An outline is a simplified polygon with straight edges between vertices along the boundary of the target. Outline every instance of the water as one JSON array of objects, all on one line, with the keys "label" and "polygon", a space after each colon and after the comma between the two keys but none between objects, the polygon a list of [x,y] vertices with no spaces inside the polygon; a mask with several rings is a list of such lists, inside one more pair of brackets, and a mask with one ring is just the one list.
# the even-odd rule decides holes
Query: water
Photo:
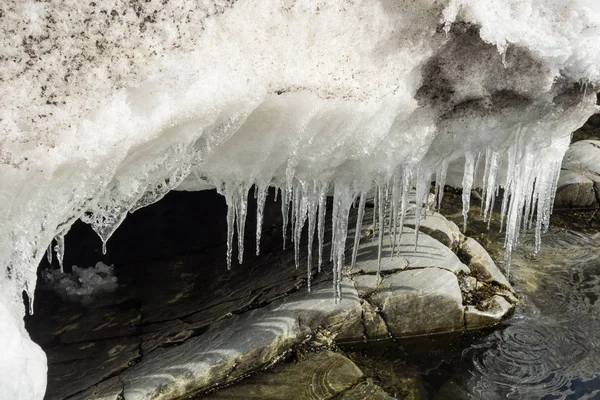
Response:
[{"label": "water", "polygon": [[[541,251],[534,256],[535,239],[532,235],[523,237],[519,248],[513,256],[512,279],[516,290],[523,298],[514,315],[499,328],[486,333],[450,337],[440,336],[393,343],[369,344],[363,348],[349,348],[352,359],[372,374],[390,394],[403,398],[409,393],[419,393],[414,398],[447,399],[600,399],[600,307],[598,300],[600,293],[600,234],[589,235],[557,230],[544,236]],[[420,382],[409,387],[398,387],[398,373],[411,382]]]}]

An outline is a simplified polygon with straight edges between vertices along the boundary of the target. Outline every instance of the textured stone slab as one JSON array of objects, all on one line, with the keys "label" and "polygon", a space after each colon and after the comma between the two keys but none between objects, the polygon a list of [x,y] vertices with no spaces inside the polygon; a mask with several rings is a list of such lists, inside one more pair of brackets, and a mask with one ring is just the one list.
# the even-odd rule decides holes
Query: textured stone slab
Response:
[{"label": "textured stone slab", "polygon": [[512,290],[512,287],[507,279],[504,275],[498,268],[486,250],[474,238],[467,238],[462,242],[460,250],[467,260],[469,267],[479,273],[477,279],[481,280],[488,283],[494,282],[503,285]]},{"label": "textured stone slab", "polygon": [[436,268],[426,268],[417,270],[402,271],[385,277],[377,294],[373,295],[372,300],[380,308],[390,332],[394,337],[398,337],[440,332],[448,332],[464,329],[464,312],[461,293],[456,275],[448,271]]},{"label": "textured stone slab", "polygon": [[[392,258],[391,253],[390,237],[386,235],[383,240],[384,244],[382,250],[381,271],[390,272],[408,269],[432,267],[444,269],[454,273],[462,272],[466,273],[470,272],[467,266],[463,264],[451,250],[437,240],[421,232],[418,236],[418,242],[415,250],[415,244],[416,234],[414,229],[404,227],[402,235],[397,237],[397,252]],[[378,269],[378,240],[365,239],[359,246],[356,265],[352,272],[354,274],[369,274],[376,273]]]},{"label": "textured stone slab", "polygon": [[597,204],[596,192],[594,186],[595,185],[594,181],[578,172],[562,169],[558,183],[558,187],[555,198],[555,207],[588,207]]},{"label": "textured stone slab", "polygon": [[375,384],[372,379],[368,379],[364,381],[359,383],[355,386],[349,390],[345,391],[339,399],[342,400],[395,400],[395,398],[389,395],[380,387]]},{"label": "textured stone slab", "polygon": [[309,353],[306,358],[296,363],[280,364],[270,371],[266,371],[243,380],[230,387],[217,391],[205,398],[212,400],[268,400],[291,399],[331,399],[353,386],[363,375],[362,371],[349,359],[340,354],[329,351],[323,351],[318,353]]},{"label": "textured stone slab", "polygon": [[331,282],[315,285],[311,294],[301,291],[273,303],[266,307],[231,316],[214,324],[200,336],[192,338],[175,347],[158,348],[122,374],[125,399],[148,399],[158,395],[162,399],[170,399],[207,389],[217,384],[227,383],[268,364],[309,336],[316,328],[321,327],[333,332],[339,332],[348,337],[362,335],[362,327],[360,321],[362,310],[356,291],[351,283],[345,282],[343,286],[344,299],[335,305]]},{"label": "textured stone slab", "polygon": [[[452,250],[456,249],[460,241],[461,235],[460,229],[458,227],[454,222],[448,220],[442,215],[436,212],[435,212],[420,219],[420,231],[439,241]],[[414,229],[416,225],[415,217],[406,220],[405,225],[406,226]]]},{"label": "textured stone slab", "polygon": [[492,326],[500,322],[513,307],[504,297],[496,295],[482,305],[483,309],[479,309],[473,306],[467,306],[465,310],[465,324],[467,329],[475,329]]}]

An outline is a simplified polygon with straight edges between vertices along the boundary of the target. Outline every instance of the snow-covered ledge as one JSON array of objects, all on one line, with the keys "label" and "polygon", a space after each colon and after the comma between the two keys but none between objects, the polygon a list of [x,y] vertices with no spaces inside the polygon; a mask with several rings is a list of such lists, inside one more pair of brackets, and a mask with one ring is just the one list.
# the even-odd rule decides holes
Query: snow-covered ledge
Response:
[{"label": "snow-covered ledge", "polygon": [[[418,196],[426,196],[432,176],[442,185],[446,177],[456,180],[453,164],[461,163],[459,183],[468,189],[481,178],[489,210],[497,184],[504,186],[511,195],[505,206],[508,255],[523,221],[537,208],[538,231],[546,226],[560,166],[571,133],[596,111],[594,91],[600,81],[600,4],[594,0],[391,0],[333,1],[296,0],[142,1],[42,2],[8,0],[0,3],[0,205],[0,341],[11,344],[0,349],[0,397],[14,399],[43,398],[45,383],[45,355],[28,338],[23,325],[22,291],[26,291],[32,309],[37,266],[49,245],[56,248],[59,259],[64,251],[63,237],[75,220],[82,217],[106,242],[128,213],[151,203],[179,185],[189,191],[215,185],[228,199],[231,241],[234,228],[243,229],[247,191],[254,184],[260,201],[269,185],[282,188],[284,209],[291,205],[300,227],[308,219],[311,229],[323,223],[318,207],[327,192],[335,195],[334,228],[336,243],[344,243],[348,210],[354,199],[376,184],[398,209],[393,218],[401,222],[407,190],[416,186]],[[334,244],[336,271],[344,263],[343,246]]]}]

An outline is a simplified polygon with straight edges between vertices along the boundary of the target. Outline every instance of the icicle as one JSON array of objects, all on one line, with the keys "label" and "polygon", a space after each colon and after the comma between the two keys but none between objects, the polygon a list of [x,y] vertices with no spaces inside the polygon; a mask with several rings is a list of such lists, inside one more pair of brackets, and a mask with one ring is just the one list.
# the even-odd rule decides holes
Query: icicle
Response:
[{"label": "icicle", "polygon": [[52,258],[53,260],[52,253],[52,239],[51,242],[48,247],[46,253],[48,262],[51,266],[52,262]]},{"label": "icicle", "polygon": [[358,249],[360,242],[361,235],[362,223],[364,216],[366,202],[367,192],[361,192],[360,197],[358,208],[358,213],[357,217],[355,234],[351,264],[351,268],[355,267],[357,257]]},{"label": "icicle", "polygon": [[[400,216],[399,231],[399,235],[398,240],[400,241],[402,236],[407,209],[409,201],[409,198],[408,198],[411,186],[412,171],[407,168],[404,169],[402,183],[401,206]],[[400,246],[398,249],[400,250]]]},{"label": "icicle", "polygon": [[435,193],[434,198],[436,206],[437,211],[439,211],[441,206],[442,199],[444,194],[445,183],[447,174],[448,164],[448,160],[443,160],[440,166],[436,172],[436,178]]},{"label": "icicle", "polygon": [[332,215],[332,226],[335,239],[332,243],[334,250],[333,268],[334,272],[334,280],[333,285],[336,302],[341,301],[342,295],[341,291],[342,273],[344,262],[345,248],[345,244],[347,236],[349,211],[353,201],[354,195],[350,191],[349,187],[345,185],[336,184],[334,190],[334,211]]},{"label": "icicle", "polygon": [[327,193],[328,188],[326,184],[321,184],[319,192],[318,220],[318,241],[319,245],[318,250],[318,271],[320,274],[321,270],[323,257],[324,235],[325,229],[325,224]]},{"label": "icicle", "polygon": [[[65,251],[65,249],[64,234],[58,234],[54,239],[56,243],[54,247],[54,252],[55,250],[57,258],[60,268],[61,272],[64,272],[63,262]],[[104,245],[103,243],[104,247],[105,249],[105,243]]]},{"label": "icicle", "polygon": [[103,239],[102,240],[102,254],[105,255],[107,254],[107,241]]},{"label": "icicle", "polygon": [[27,295],[28,303],[28,308],[29,314],[30,316],[34,315],[34,300],[35,293],[29,289],[29,285],[27,282],[25,286],[25,291]]},{"label": "icicle", "polygon": [[229,198],[227,201],[227,208],[228,206],[227,213],[227,253],[226,257],[227,261],[227,269],[230,270],[231,268],[232,255],[233,241],[234,232],[235,214],[235,206],[233,203],[233,199]]},{"label": "icicle", "polygon": [[244,252],[244,247],[245,225],[247,213],[247,208],[248,188],[243,184],[238,185],[238,199],[236,203],[237,207],[236,208],[237,235],[238,241],[238,263],[242,265]]},{"label": "icicle", "polygon": [[287,231],[289,211],[289,196],[288,198],[289,193],[287,189],[281,189],[281,207],[282,217],[283,223],[282,221],[283,247],[284,251],[286,247]]},{"label": "icicle", "polygon": [[308,246],[307,281],[308,291],[310,292],[311,288],[312,268],[311,269],[312,258],[312,254],[315,231],[316,220],[318,204],[318,185],[316,181],[314,181],[310,193],[308,203]]},{"label": "icicle", "polygon": [[[260,243],[262,231],[262,227],[264,215],[264,211],[268,189],[268,185],[262,185],[257,183],[255,187],[255,194],[257,201],[257,214],[256,237],[256,255],[258,256],[260,253]],[[275,198],[277,197],[277,193],[275,193]]]},{"label": "icicle", "polygon": [[418,240],[419,237],[422,208],[423,203],[427,201],[427,196],[429,191],[430,185],[428,174],[426,174],[421,170],[419,170],[417,177],[415,197],[415,239],[414,252],[418,251],[417,250]]},{"label": "icicle", "polygon": [[373,217],[373,221],[372,225],[373,233],[371,239],[373,242],[375,239],[375,231],[377,222],[378,212],[379,194],[379,190],[375,190],[374,197],[373,201],[374,201]]},{"label": "icicle", "polygon": [[399,212],[398,208],[399,199],[402,193],[402,188],[400,182],[399,172],[393,175],[392,188],[392,202],[391,207],[393,211],[392,222],[392,238],[391,253],[391,257],[394,257],[396,246],[396,240],[397,236]]},{"label": "icicle", "polygon": [[[330,251],[330,262],[335,262],[336,250],[337,250],[335,245],[337,240],[336,235],[338,233],[336,229],[335,230],[335,226],[332,222],[332,241],[331,239],[332,245]],[[339,209],[340,199],[336,199],[334,195],[334,197],[333,207],[332,214],[332,221],[337,221],[339,216]],[[335,194],[335,188],[334,190],[334,194]]]},{"label": "icicle", "polygon": [[305,224],[307,218],[308,206],[308,183],[301,182],[301,188],[296,189],[296,195],[300,198],[297,202],[298,206],[296,212],[296,217],[294,233],[294,239],[295,257],[296,269],[299,265],[299,256],[301,236],[303,228]]},{"label": "icicle", "polygon": [[384,225],[385,203],[385,197],[384,193],[386,189],[382,185],[378,185],[379,210],[378,216],[379,220],[378,250],[378,260],[377,277],[381,276],[380,275],[381,265],[381,260],[383,243]]},{"label": "icicle", "polygon": [[463,211],[462,211],[464,223],[463,228],[463,232],[466,232],[467,226],[468,213],[470,206],[470,199],[471,191],[473,183],[474,175],[474,164],[475,162],[473,154],[468,151],[465,155],[465,162],[464,173],[462,182],[462,186],[463,190],[462,195]]}]

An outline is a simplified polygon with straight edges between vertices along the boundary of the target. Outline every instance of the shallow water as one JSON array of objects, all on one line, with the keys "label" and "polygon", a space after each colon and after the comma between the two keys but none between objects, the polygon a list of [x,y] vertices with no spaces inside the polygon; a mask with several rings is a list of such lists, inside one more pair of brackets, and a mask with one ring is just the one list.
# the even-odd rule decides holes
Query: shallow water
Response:
[{"label": "shallow water", "polygon": [[385,376],[384,369],[398,370],[397,374],[420,379],[420,387],[412,398],[451,399],[600,399],[600,306],[598,300],[600,293],[600,234],[588,236],[572,232],[558,231],[544,235],[541,252],[533,254],[534,236],[523,236],[519,250],[514,254],[511,276],[515,289],[523,298],[515,313],[503,326],[488,333],[458,337],[432,337],[400,342],[349,348],[351,358],[364,368],[369,369],[389,392],[401,398],[416,390],[397,387],[392,381],[395,377]]}]

